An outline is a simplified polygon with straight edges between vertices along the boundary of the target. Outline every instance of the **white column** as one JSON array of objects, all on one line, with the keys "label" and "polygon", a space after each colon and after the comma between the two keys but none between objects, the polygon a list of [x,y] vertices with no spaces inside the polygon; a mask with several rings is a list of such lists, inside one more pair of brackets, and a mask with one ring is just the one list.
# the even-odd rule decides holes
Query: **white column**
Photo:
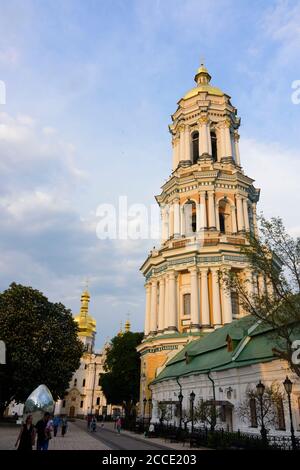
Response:
[{"label": "white column", "polygon": [[246,198],[244,198],[243,201],[243,210],[244,216],[245,230],[249,232],[250,228],[249,223],[248,206],[248,202]]},{"label": "white column", "polygon": [[234,205],[231,205],[231,213],[232,229],[232,233],[237,233],[237,224],[236,213],[236,209]]},{"label": "white column", "polygon": [[235,131],[234,134],[234,142],[235,148],[236,164],[239,166],[241,166],[240,160],[239,143],[239,139],[240,137],[237,131]]},{"label": "white column", "polygon": [[257,239],[258,236],[258,232],[257,221],[256,204],[256,202],[253,202],[252,205],[253,220],[253,224],[254,234]]},{"label": "white column", "polygon": [[164,278],[161,278],[159,282],[159,304],[158,323],[158,331],[161,332],[164,330],[165,324],[164,314],[165,304],[165,282]]},{"label": "white column", "polygon": [[151,286],[151,313],[150,326],[151,334],[155,334],[157,330],[157,281],[153,279]]},{"label": "white column", "polygon": [[185,236],[185,220],[184,205],[181,205],[180,208],[180,230],[181,236]]},{"label": "white column", "polygon": [[191,160],[191,146],[190,131],[189,126],[185,126],[185,156],[184,160]]},{"label": "white column", "polygon": [[163,244],[168,238],[169,236],[169,222],[168,207],[167,205],[163,205],[162,207],[161,205],[161,217],[162,231],[161,238]]},{"label": "white column", "polygon": [[210,131],[210,127],[211,126],[207,125],[207,135],[208,149],[208,153],[211,157],[212,153],[211,136]]},{"label": "white column", "polygon": [[174,234],[174,208],[173,204],[169,204],[168,209],[168,226],[169,238],[173,236]]},{"label": "white column", "polygon": [[179,146],[179,139],[176,137],[174,137],[172,141],[173,155],[173,171],[176,170],[177,167],[179,163],[179,155],[180,151]]},{"label": "white column", "polygon": [[165,299],[164,310],[164,329],[168,329],[169,325],[170,325],[169,320],[169,310],[168,291],[168,277],[169,276],[165,275],[165,296],[164,301]]},{"label": "white column", "polygon": [[146,298],[145,317],[145,323],[144,332],[145,336],[148,336],[150,332],[150,325],[151,301],[151,285],[152,284],[148,283],[145,285],[146,293]]},{"label": "white column", "polygon": [[196,203],[196,233],[198,233],[200,231],[201,227],[201,205],[198,201],[198,203]]},{"label": "white column", "polygon": [[216,230],[219,231],[220,231],[220,227],[219,210],[219,205],[217,202],[215,205],[215,212],[216,226]]},{"label": "white column", "polygon": [[219,124],[215,129],[216,130],[217,144],[217,160],[220,161],[223,155],[223,133],[222,128]]},{"label": "white column", "polygon": [[206,206],[206,193],[205,191],[201,191],[200,194],[200,230],[204,230],[207,226]]},{"label": "white column", "polygon": [[206,117],[202,117],[199,121],[199,156],[201,157],[202,154],[208,154],[208,140],[207,125],[208,121]]},{"label": "white column", "polygon": [[184,157],[185,151],[185,137],[184,128],[182,125],[179,129],[179,136],[180,134],[179,141],[179,160],[181,161],[185,160],[185,155]]},{"label": "white column", "polygon": [[195,331],[199,329],[200,327],[200,319],[199,302],[198,281],[198,275],[196,266],[189,269],[190,273],[191,285],[191,316],[192,330]]},{"label": "white column", "polygon": [[214,229],[216,228],[215,211],[214,196],[214,192],[212,191],[208,191],[208,206],[209,224],[209,229]]},{"label": "white column", "polygon": [[200,269],[201,275],[201,325],[205,328],[210,327],[210,323],[209,304],[208,281],[207,276],[208,272],[208,268],[202,268]]},{"label": "white column", "polygon": [[180,234],[180,210],[179,199],[175,199],[173,204],[174,216],[174,235],[175,239],[176,237],[178,238]]},{"label": "white column", "polygon": [[231,124],[229,120],[226,120],[224,129],[225,135],[225,141],[226,153],[226,157],[232,157],[233,154],[232,149],[232,145],[230,131]]},{"label": "white column", "polygon": [[175,272],[171,271],[169,274],[168,290],[169,306],[169,327],[168,325],[169,330],[176,331],[177,329],[177,298],[176,283],[176,279]]},{"label": "white column", "polygon": [[222,310],[223,316],[222,314],[223,320],[223,324],[231,323],[232,321],[232,311],[231,294],[225,282],[223,281],[221,285],[222,299]]},{"label": "white column", "polygon": [[220,148],[221,159],[227,156],[226,153],[226,143],[225,128],[223,122],[220,127],[220,138],[221,150]]},{"label": "white column", "polygon": [[219,275],[218,269],[216,268],[211,268],[212,276],[212,298],[213,320],[213,325],[216,327],[222,325],[221,311],[220,296]]},{"label": "white column", "polygon": [[243,208],[242,198],[240,195],[236,195],[237,209],[237,221],[238,231],[244,231],[245,229],[244,219]]}]

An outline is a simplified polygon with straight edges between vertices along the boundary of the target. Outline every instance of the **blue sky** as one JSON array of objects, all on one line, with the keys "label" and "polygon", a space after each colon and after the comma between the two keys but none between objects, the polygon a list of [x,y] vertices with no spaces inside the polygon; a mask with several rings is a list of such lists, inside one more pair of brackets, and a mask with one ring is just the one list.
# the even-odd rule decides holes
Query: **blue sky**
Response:
[{"label": "blue sky", "polygon": [[299,51],[300,45],[300,1],[163,0],[9,1],[0,0],[0,79],[6,83],[6,104],[0,104],[0,209],[1,223],[0,290],[14,280],[40,289],[54,301],[60,300],[77,314],[83,282],[88,276],[92,296],[90,310],[97,320],[97,346],[118,331],[120,322],[130,312],[133,329],[142,329],[144,317],[144,287],[139,269],[154,241],[100,241],[95,234],[97,206],[102,203],[115,203],[120,195],[127,195],[130,203],[152,204],[161,185],[170,173],[171,163],[170,139],[167,126],[181,96],[193,86],[194,73],[203,57],[216,85],[229,94],[241,117],[241,158],[245,172],[256,180],[256,185],[262,189],[260,208],[267,216],[281,215],[291,233],[300,234],[299,211],[299,125],[300,105],[292,104],[292,81],[300,79]]}]

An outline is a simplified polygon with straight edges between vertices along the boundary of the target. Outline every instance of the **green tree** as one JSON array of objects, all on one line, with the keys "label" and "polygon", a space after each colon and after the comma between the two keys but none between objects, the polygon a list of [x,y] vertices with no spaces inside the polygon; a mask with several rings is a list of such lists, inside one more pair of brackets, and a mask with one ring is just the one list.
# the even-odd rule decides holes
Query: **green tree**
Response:
[{"label": "green tree", "polygon": [[110,345],[107,350],[106,360],[104,366],[106,373],[101,375],[100,380],[101,386],[107,400],[111,404],[120,405],[124,406],[126,419],[129,420],[139,399],[140,367],[140,358],[136,348],[141,342],[143,338],[143,333],[126,332],[113,338]]},{"label": "green tree", "polygon": [[237,273],[231,272],[229,277],[223,274],[222,279],[229,289],[237,292],[244,311],[254,316],[263,324],[272,328],[274,332],[274,353],[280,358],[286,360],[293,371],[300,377],[300,355],[296,350],[300,345],[296,340],[300,340],[300,237],[292,237],[286,230],[280,217],[267,220],[262,215],[259,219],[260,223],[260,232],[258,237],[248,236],[248,243],[242,250],[249,262],[253,273],[265,284],[265,289],[258,289],[258,285],[253,292],[252,280],[240,278]]},{"label": "green tree", "polygon": [[2,365],[0,381],[0,413],[3,414],[6,406],[13,400],[22,403],[37,386],[44,383],[50,389],[55,400],[63,396],[74,371],[79,367],[83,348],[82,344],[77,336],[77,326],[73,319],[71,312],[60,303],[52,303],[40,292],[32,288],[12,283],[9,288],[0,294],[0,339],[5,342],[7,355],[6,360],[6,365]]}]

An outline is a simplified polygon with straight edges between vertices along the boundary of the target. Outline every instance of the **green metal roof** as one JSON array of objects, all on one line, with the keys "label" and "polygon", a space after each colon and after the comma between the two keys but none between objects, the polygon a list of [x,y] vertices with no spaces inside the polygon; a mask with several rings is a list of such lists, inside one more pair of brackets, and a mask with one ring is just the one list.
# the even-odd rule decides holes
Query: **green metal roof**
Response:
[{"label": "green metal roof", "polygon": [[[205,373],[209,371],[224,370],[273,360],[277,358],[271,350],[275,347],[283,347],[283,340],[279,340],[274,338],[274,330],[269,326],[258,322],[257,319],[251,316],[248,316],[224,326],[201,338],[190,343],[184,348],[173,358],[169,361],[164,369],[152,383],[156,383],[185,375],[191,375]],[[233,351],[228,351],[226,339],[228,335],[234,342],[234,346]],[[294,335],[299,337],[300,331],[300,322],[294,330]]]}]

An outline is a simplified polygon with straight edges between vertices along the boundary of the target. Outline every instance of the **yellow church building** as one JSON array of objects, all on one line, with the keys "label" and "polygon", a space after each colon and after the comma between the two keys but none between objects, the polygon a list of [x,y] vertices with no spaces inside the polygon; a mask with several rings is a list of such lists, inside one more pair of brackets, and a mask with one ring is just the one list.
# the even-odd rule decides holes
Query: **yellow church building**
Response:
[{"label": "yellow church building", "polygon": [[[74,373],[65,397],[56,404],[55,414],[65,414],[70,417],[84,417],[89,414],[102,415],[110,415],[121,411],[118,407],[107,404],[106,398],[100,386],[100,375],[104,373],[104,365],[106,357],[106,350],[110,346],[106,343],[99,352],[95,352],[94,346],[96,333],[96,320],[90,315],[89,310],[90,294],[86,289],[81,296],[81,306],[79,314],[74,317],[74,319],[78,325],[78,335],[84,345],[85,349],[78,370]],[[131,325],[127,322],[125,327],[129,330]]]}]

